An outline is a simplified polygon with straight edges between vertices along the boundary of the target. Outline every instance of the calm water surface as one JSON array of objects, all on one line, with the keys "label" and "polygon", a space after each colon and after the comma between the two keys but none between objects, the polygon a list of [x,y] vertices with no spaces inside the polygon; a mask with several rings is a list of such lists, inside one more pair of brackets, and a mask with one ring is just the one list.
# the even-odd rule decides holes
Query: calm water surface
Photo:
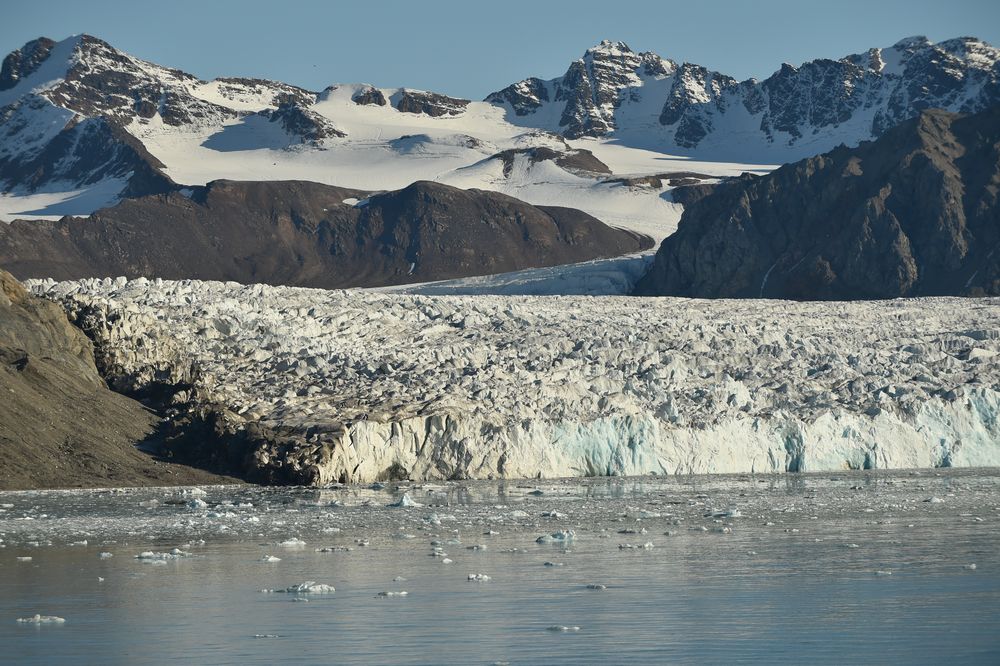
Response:
[{"label": "calm water surface", "polygon": [[[320,490],[225,488],[100,491],[0,493],[0,662],[16,664],[127,664],[142,663],[267,664],[285,661],[324,664],[619,664],[780,662],[791,663],[1000,663],[1000,470],[922,472],[576,480],[522,484],[477,482]],[[333,594],[272,593],[307,580],[333,585]],[[39,626],[16,621],[37,614],[65,617],[65,624]],[[576,532],[572,540],[538,544],[537,537],[564,529]],[[136,559],[143,552],[167,553],[175,547],[189,555],[167,560]],[[404,493],[422,506],[394,507]],[[468,574],[488,574],[488,582],[469,582]],[[279,545],[294,538],[305,545]],[[404,590],[407,596],[377,596]]]}]

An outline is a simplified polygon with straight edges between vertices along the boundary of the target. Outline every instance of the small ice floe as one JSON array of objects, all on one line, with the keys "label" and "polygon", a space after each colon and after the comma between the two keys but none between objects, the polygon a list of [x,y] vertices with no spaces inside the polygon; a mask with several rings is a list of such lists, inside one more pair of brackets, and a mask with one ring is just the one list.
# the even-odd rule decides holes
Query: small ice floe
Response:
[{"label": "small ice floe", "polygon": [[98,577],[98,582],[101,583],[105,582],[105,578],[103,577]]},{"label": "small ice floe", "polygon": [[400,540],[408,540],[415,539],[416,535],[411,534],[407,533],[397,533],[392,535],[392,538]]},{"label": "small ice floe", "polygon": [[548,627],[547,626],[547,631],[560,633],[564,633],[579,632],[581,628],[578,626],[573,626],[553,625]]},{"label": "small ice floe", "polygon": [[641,510],[638,514],[638,518],[643,519],[650,519],[661,518],[662,514],[658,512],[646,510]]},{"label": "small ice floe", "polygon": [[483,532],[483,535],[488,536],[496,536],[500,534],[500,531],[489,530],[485,532]]},{"label": "small ice floe", "polygon": [[710,516],[714,518],[735,518],[742,517],[740,510],[734,507],[731,507],[724,510],[717,510],[705,514],[705,516]]},{"label": "small ice floe", "polygon": [[306,546],[306,542],[298,538],[294,537],[277,543],[275,544],[280,547],[291,548],[298,548]]},{"label": "small ice floe", "polygon": [[488,549],[488,546],[485,544],[474,544],[476,545],[467,546],[465,549],[475,551],[484,551]]},{"label": "small ice floe", "polygon": [[725,534],[732,534],[732,528],[728,526],[722,526],[713,529],[713,532]]},{"label": "small ice floe", "polygon": [[529,517],[527,513],[521,510],[515,510],[510,513],[510,519],[524,519]]},{"label": "small ice floe", "polygon": [[335,589],[333,586],[313,581],[306,581],[297,585],[290,586],[280,591],[291,594],[325,594],[334,593]]},{"label": "small ice floe", "polygon": [[889,570],[875,570],[874,575],[879,577],[886,576],[891,576],[893,571]]},{"label": "small ice floe", "polygon": [[933,496],[923,500],[923,502],[928,503],[935,504],[944,502],[944,500],[936,496]]},{"label": "small ice floe", "polygon": [[647,542],[643,544],[633,544],[629,543],[619,544],[618,547],[619,550],[648,550],[654,548],[654,544],[651,542]]},{"label": "small ice floe", "polygon": [[561,513],[557,511],[553,510],[551,511],[545,511],[541,513],[541,517],[547,518],[560,519],[566,519],[568,514]]},{"label": "small ice floe", "polygon": [[592,583],[586,585],[586,589],[593,590],[606,590],[608,586],[601,584]]},{"label": "small ice floe", "polygon": [[555,562],[547,561],[543,563],[543,566],[548,567],[560,567],[564,566],[564,563],[560,562]]},{"label": "small ice floe", "polygon": [[309,598],[299,597],[294,597],[289,601],[296,602],[309,602]]},{"label": "small ice floe", "polygon": [[144,551],[134,557],[141,561],[163,561],[180,559],[193,556],[190,552],[181,550],[177,547],[168,552]]},{"label": "small ice floe", "polygon": [[624,529],[618,531],[618,534],[644,534],[649,533],[647,529],[643,527],[638,530],[632,528],[628,528]]},{"label": "small ice floe", "polygon": [[346,546],[333,546],[331,547],[323,547],[315,549],[315,552],[322,553],[345,552],[350,552],[352,549]]},{"label": "small ice floe", "polygon": [[107,552],[101,552],[99,555],[99,559],[109,559],[113,557],[113,553]]},{"label": "small ice floe", "polygon": [[541,536],[536,539],[536,543],[542,544],[551,543],[563,543],[571,541],[576,538],[575,531],[571,530],[563,530],[556,532]]},{"label": "small ice floe", "polygon": [[441,563],[444,564],[449,564],[453,563],[453,560],[447,557],[445,557],[441,559]]},{"label": "small ice floe", "polygon": [[207,507],[207,502],[199,498],[193,498],[186,503],[186,506],[191,509],[199,509]]},{"label": "small ice floe", "polygon": [[406,582],[407,580],[405,577],[401,576],[397,576],[393,578],[393,582]]},{"label": "small ice floe", "polygon": [[253,639],[269,639],[278,638],[281,636],[274,634],[257,634],[253,635]]},{"label": "small ice floe", "polygon": [[189,495],[194,497],[205,496],[209,493],[200,487],[194,487],[192,488],[183,490],[182,493],[183,494]]},{"label": "small ice floe", "polygon": [[376,598],[402,597],[408,596],[408,591],[383,591],[376,594]]},{"label": "small ice floe", "polygon": [[545,494],[543,490],[537,489],[535,489],[527,493],[528,495],[535,496],[541,496]]},{"label": "small ice floe", "polygon": [[88,541],[86,540],[81,540],[79,541],[72,542],[68,545],[71,546],[82,546],[84,547],[88,545]]},{"label": "small ice floe", "polygon": [[491,580],[490,576],[485,574],[479,573],[474,574],[468,574],[467,581],[474,582],[487,582]]},{"label": "small ice floe", "polygon": [[964,565],[963,569],[970,570],[976,570],[978,566],[974,563],[971,563]]},{"label": "small ice floe", "polygon": [[325,528],[321,531],[325,534],[334,534],[339,533],[341,532],[341,528],[337,527],[327,527],[329,528]]},{"label": "small ice floe", "polygon": [[844,547],[851,549],[855,549],[859,548],[859,545],[855,543],[849,543],[844,545],[846,546]]},{"label": "small ice floe", "polygon": [[32,561],[32,557],[30,556],[19,556],[15,559],[20,562],[30,562]]},{"label": "small ice floe", "polygon": [[17,623],[28,624],[61,624],[67,621],[62,617],[36,614],[31,617],[17,619]]},{"label": "small ice floe", "polygon": [[424,505],[414,500],[406,493],[404,493],[399,500],[388,505],[391,507],[395,508],[399,508],[420,507]]},{"label": "small ice floe", "polygon": [[281,561],[281,559],[275,556],[271,555],[264,555],[259,561],[267,563],[276,563]]},{"label": "small ice floe", "polygon": [[366,547],[370,545],[370,540],[366,539],[356,538],[354,541],[357,546],[362,547]]}]

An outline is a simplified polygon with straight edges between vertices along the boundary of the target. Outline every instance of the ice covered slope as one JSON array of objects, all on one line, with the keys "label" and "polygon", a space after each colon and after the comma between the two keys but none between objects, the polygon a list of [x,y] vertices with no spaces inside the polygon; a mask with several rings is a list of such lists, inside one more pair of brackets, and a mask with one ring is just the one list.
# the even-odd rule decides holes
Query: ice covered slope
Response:
[{"label": "ice covered slope", "polygon": [[637,53],[621,42],[603,41],[571,64],[563,76],[548,81],[531,77],[490,95],[487,99],[505,108],[511,123],[558,132],[569,138],[609,137],[621,144],[708,159],[747,160],[770,163],[792,161],[830,150],[839,144],[856,145],[859,141],[879,136],[889,128],[931,107],[966,113],[976,112],[1000,102],[1000,50],[980,40],[966,36],[934,44],[924,37],[910,37],[887,48],[874,48],[836,60],[818,59],[796,66],[785,63],[767,79],[742,81],[693,63],[678,63],[650,52]]},{"label": "ice covered slope", "polygon": [[927,299],[853,303],[561,297],[427,297],[194,282],[127,281],[35,282],[34,291],[59,300],[94,337],[107,374],[117,387],[134,390],[159,382],[178,386],[175,402],[216,410],[221,422],[253,443],[244,474],[303,483],[362,482],[393,476],[441,479],[706,472],[768,472],[862,468],[1000,465],[1000,300]]}]

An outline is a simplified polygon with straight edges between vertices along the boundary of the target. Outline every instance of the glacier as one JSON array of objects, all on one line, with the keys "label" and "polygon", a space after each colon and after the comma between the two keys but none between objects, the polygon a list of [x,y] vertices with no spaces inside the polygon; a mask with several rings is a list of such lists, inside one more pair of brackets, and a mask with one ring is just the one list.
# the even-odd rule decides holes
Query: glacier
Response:
[{"label": "glacier", "polygon": [[99,364],[113,389],[134,393],[166,388],[174,415],[210,412],[231,436],[251,442],[244,473],[312,485],[405,478],[426,480],[709,473],[756,473],[1000,465],[1000,299],[937,298],[858,302],[806,302],[567,296],[425,296],[353,290],[336,291],[230,283],[118,279],[28,282],[34,293],[58,301],[94,341]]}]

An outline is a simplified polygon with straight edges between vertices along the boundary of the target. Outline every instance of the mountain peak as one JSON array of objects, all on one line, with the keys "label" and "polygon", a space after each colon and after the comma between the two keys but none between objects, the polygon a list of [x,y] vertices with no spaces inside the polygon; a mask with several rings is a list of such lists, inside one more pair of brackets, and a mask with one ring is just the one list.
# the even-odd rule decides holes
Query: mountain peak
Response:
[{"label": "mountain peak", "polygon": [[598,54],[607,56],[626,55],[631,55],[635,52],[624,42],[605,39],[598,44],[590,48],[585,52],[585,56],[587,55]]}]

